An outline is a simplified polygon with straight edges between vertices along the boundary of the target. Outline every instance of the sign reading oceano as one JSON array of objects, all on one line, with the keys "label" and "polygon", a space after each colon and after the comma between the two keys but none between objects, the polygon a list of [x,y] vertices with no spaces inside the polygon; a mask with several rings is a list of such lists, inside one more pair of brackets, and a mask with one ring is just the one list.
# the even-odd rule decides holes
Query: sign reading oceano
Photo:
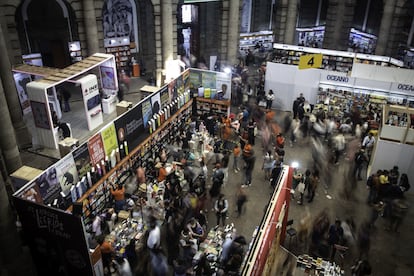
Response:
[{"label": "sign reading oceano", "polygon": [[333,75],[327,75],[326,78],[329,81],[343,82],[347,83],[349,82],[349,78],[345,76]]},{"label": "sign reading oceano", "polygon": [[414,85],[404,84],[398,84],[397,87],[398,90],[409,91],[414,92]]}]

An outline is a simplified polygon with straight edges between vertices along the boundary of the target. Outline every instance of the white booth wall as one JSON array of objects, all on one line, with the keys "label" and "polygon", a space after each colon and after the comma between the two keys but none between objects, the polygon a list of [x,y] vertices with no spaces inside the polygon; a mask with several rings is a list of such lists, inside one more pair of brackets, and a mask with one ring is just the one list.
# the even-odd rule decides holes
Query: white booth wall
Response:
[{"label": "white booth wall", "polygon": [[373,160],[371,165],[370,174],[371,174],[379,170],[389,170],[393,168],[393,166],[398,166],[400,174],[407,173],[410,183],[414,183],[414,146],[385,140],[378,138],[376,144],[375,152],[373,156]]},{"label": "white booth wall", "polygon": [[312,104],[316,102],[319,84],[321,69],[313,69],[299,70],[297,66],[295,66],[277,63],[267,62],[265,81],[265,90],[267,94],[271,88],[275,94],[275,99],[272,107],[279,110],[288,111],[292,111],[292,105],[295,98],[299,96],[301,92],[307,101]]}]

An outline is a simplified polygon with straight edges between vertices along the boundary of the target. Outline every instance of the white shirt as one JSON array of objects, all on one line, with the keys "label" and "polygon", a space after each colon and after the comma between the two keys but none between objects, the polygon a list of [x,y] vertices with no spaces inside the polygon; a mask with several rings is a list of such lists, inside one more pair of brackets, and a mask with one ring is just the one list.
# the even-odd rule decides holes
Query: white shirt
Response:
[{"label": "white shirt", "polygon": [[126,258],[122,259],[124,260],[122,264],[119,264],[116,260],[115,262],[118,273],[121,276],[133,276],[133,274],[129,263],[127,259]]},{"label": "white shirt", "polygon": [[97,236],[98,236],[102,234],[101,225],[101,221],[102,219],[98,216],[96,216],[92,224],[92,229],[96,237]]},{"label": "white shirt", "polygon": [[155,228],[151,230],[148,237],[147,244],[148,248],[153,249],[154,249],[160,246],[160,229],[157,225]]},{"label": "white shirt", "polygon": [[362,145],[368,148],[371,148],[374,144],[375,140],[374,137],[370,137],[368,134],[364,139]]}]

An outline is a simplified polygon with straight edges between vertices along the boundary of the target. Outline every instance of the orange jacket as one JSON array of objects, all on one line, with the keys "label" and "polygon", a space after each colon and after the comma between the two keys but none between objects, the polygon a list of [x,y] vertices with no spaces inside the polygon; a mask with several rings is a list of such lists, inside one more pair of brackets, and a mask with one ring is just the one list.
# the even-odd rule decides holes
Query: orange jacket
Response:
[{"label": "orange jacket", "polygon": [[104,241],[100,246],[101,253],[104,254],[109,254],[113,252],[114,252],[114,250],[111,243],[108,241]]},{"label": "orange jacket", "polygon": [[157,181],[160,182],[161,182],[165,180],[167,176],[167,172],[166,168],[162,167],[159,170]]},{"label": "orange jacket", "polygon": [[123,185],[121,189],[116,189],[115,191],[112,187],[111,189],[111,193],[116,201],[124,200],[125,198],[125,189]]}]

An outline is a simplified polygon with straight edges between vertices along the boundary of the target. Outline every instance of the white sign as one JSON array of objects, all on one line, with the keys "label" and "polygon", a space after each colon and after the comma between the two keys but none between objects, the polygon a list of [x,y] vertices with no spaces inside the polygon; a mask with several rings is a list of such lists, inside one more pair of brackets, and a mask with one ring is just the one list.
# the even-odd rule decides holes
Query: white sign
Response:
[{"label": "white sign", "polygon": [[94,129],[103,123],[103,119],[100,94],[98,87],[97,79],[96,75],[90,74],[78,80],[79,83],[80,81],[84,102],[84,104],[86,115],[89,131]]}]

